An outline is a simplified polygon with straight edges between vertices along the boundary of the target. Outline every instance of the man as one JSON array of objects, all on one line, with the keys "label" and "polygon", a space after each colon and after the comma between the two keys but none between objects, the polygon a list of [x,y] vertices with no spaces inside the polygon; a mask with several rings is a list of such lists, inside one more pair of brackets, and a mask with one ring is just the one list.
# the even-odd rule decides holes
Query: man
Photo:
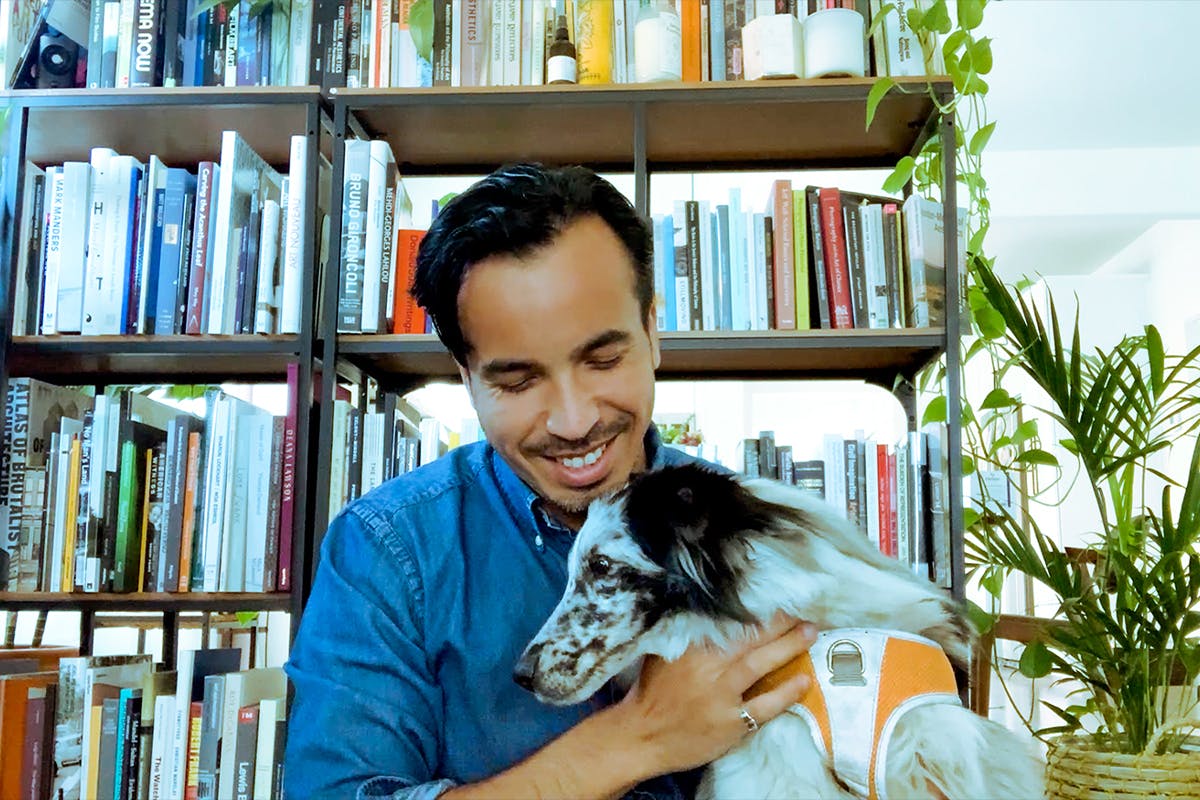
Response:
[{"label": "man", "polygon": [[562,709],[545,706],[512,682],[511,669],[566,587],[566,554],[593,498],[623,486],[631,474],[688,458],[659,444],[651,416],[659,349],[655,324],[650,233],[626,198],[587,169],[515,166],[491,174],[445,207],[420,246],[414,291],[458,365],[488,442],[462,448],[359,499],[334,520],[324,541],[316,581],[287,669],[295,687],[285,772],[288,797],[505,798],[620,796],[638,785],[650,796],[681,797],[692,792],[695,776],[674,776],[718,757],[749,733],[745,715],[762,724],[782,712],[807,686],[795,681],[748,702],[741,696],[757,679],[807,650],[814,636],[809,626],[779,619],[735,654],[695,649],[672,663],[647,660],[638,683],[624,698],[596,697],[590,704]]}]

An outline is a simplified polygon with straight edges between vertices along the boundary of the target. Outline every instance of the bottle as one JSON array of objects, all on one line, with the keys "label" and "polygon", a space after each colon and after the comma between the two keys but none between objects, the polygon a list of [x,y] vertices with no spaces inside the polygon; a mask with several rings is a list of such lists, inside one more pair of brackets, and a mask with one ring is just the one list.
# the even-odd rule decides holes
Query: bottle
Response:
[{"label": "bottle", "polygon": [[639,82],[674,81],[681,80],[682,74],[681,21],[669,0],[641,0],[634,36],[635,81]]},{"label": "bottle", "polygon": [[565,15],[558,15],[555,36],[554,40],[549,50],[546,72],[547,84],[573,84],[577,82],[577,67],[575,46],[570,42]]}]

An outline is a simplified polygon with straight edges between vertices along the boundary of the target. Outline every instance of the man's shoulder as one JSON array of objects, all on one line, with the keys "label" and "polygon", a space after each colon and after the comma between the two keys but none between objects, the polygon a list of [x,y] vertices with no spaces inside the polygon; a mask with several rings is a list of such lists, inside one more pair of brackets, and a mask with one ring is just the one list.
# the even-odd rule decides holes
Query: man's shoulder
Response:
[{"label": "man's shoulder", "polygon": [[464,495],[481,490],[481,474],[486,467],[488,447],[484,441],[455,448],[443,456],[414,470],[390,479],[347,506],[346,511],[367,520],[380,520],[390,522],[399,517],[417,516],[427,512],[438,513],[441,508],[460,506]]}]

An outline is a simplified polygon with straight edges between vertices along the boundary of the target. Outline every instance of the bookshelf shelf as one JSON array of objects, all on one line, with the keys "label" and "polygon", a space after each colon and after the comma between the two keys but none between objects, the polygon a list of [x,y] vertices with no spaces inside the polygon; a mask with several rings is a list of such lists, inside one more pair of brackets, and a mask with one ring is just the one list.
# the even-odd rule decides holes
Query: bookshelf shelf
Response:
[{"label": "bookshelf shelf", "polygon": [[[662,363],[657,373],[660,379],[713,378],[827,378],[866,379],[889,386],[897,373],[911,375],[938,355],[944,343],[944,329],[938,328],[907,330],[809,331],[797,332],[660,332]],[[339,354],[368,374],[383,380],[392,379],[458,379],[458,371],[451,357],[434,335],[376,335],[340,337],[338,346]]]},{"label": "bookshelf shelf", "polygon": [[52,593],[40,592],[12,593],[0,593],[0,610],[102,611],[111,610],[127,611],[203,611],[226,612],[250,610],[290,610],[293,600],[288,593],[188,593],[180,594],[158,593]]},{"label": "bookshelf shelf", "polygon": [[40,90],[11,91],[0,94],[0,103],[19,104],[29,109],[25,158],[38,164],[57,163],[86,156],[92,146],[100,143],[119,152],[145,159],[153,154],[168,162],[188,164],[219,156],[222,130],[238,130],[252,147],[270,163],[285,166],[289,156],[287,132],[302,132],[307,128],[309,109],[320,102],[320,91],[311,87],[205,87],[201,88],[172,88]]},{"label": "bookshelf shelf", "polygon": [[181,381],[187,383],[210,380],[283,380],[287,363],[296,361],[302,350],[298,335],[246,336],[14,336],[8,355],[8,369],[12,376],[33,377],[56,383],[71,382],[148,382]]},{"label": "bookshelf shelf", "polygon": [[[597,86],[491,87],[475,89],[335,89],[330,96],[346,105],[371,137],[388,139],[405,174],[483,173],[512,160],[535,160],[551,163],[585,163],[600,169],[634,170],[636,116],[645,116],[645,159],[651,170],[791,167],[892,166],[922,139],[935,108],[923,78],[901,78],[880,104],[870,131],[864,127],[864,107],[873,79],[849,79]],[[937,81],[933,90],[948,96],[953,89],[949,81]]]}]

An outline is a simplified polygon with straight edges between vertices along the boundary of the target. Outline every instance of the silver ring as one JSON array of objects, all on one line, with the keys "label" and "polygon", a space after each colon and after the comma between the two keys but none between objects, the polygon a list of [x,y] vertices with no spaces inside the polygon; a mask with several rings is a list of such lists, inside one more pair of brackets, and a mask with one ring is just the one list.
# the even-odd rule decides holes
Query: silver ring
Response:
[{"label": "silver ring", "polygon": [[746,728],[748,733],[753,733],[759,730],[759,724],[755,718],[743,707],[740,711],[739,715]]}]

